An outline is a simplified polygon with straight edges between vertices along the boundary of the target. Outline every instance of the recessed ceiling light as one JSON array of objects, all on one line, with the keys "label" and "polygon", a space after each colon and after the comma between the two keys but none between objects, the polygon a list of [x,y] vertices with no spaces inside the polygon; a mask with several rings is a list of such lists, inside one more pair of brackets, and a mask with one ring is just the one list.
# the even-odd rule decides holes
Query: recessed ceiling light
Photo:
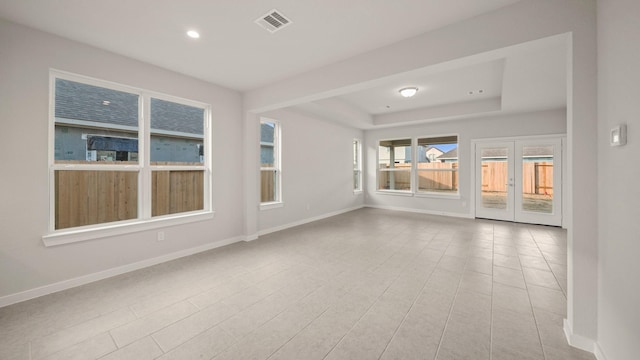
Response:
[{"label": "recessed ceiling light", "polygon": [[200,35],[197,31],[193,30],[189,30],[188,32],[187,30],[187,36],[191,37],[192,38],[197,39],[201,36]]},{"label": "recessed ceiling light", "polygon": [[407,87],[399,90],[399,93],[404,97],[412,97],[417,93],[418,89],[417,87]]}]

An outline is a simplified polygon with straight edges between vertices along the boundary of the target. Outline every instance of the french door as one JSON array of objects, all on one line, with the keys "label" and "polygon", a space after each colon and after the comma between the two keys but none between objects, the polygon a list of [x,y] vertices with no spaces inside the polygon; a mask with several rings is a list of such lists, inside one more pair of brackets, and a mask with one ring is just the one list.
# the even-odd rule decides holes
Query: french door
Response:
[{"label": "french door", "polygon": [[562,165],[562,143],[559,137],[501,141],[477,142],[475,147],[476,181],[475,192],[475,217],[485,218],[518,222],[558,226],[562,226]]}]

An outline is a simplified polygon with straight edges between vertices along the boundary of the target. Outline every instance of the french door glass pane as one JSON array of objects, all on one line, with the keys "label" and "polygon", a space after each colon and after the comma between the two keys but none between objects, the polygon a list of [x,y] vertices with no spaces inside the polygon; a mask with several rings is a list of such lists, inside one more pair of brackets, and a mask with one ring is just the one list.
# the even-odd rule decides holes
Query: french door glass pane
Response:
[{"label": "french door glass pane", "polygon": [[178,171],[173,170],[169,171],[162,170],[160,171],[152,171],[152,216],[156,216],[165,215],[204,209],[204,171],[200,170]]},{"label": "french door glass pane", "polygon": [[486,208],[499,209],[506,209],[508,198],[508,166],[507,157],[508,149],[505,147],[496,147],[494,148],[482,148],[481,153],[482,160],[481,163],[482,169],[481,173],[482,189],[482,206]]},{"label": "french door glass pane", "polygon": [[553,212],[553,166],[554,148],[551,144],[547,146],[523,146],[522,171],[523,184],[522,191],[522,210],[527,211],[545,213],[549,214]]},{"label": "french door glass pane", "polygon": [[61,229],[73,227],[106,223],[137,218],[138,208],[138,172],[126,171],[62,170],[56,170],[54,179],[55,183],[55,229]]}]

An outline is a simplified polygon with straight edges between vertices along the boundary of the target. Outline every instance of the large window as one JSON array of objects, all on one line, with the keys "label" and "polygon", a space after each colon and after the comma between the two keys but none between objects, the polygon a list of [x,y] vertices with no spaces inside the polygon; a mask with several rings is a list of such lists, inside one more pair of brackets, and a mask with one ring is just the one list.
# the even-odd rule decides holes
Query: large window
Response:
[{"label": "large window", "polygon": [[99,225],[113,222],[150,220],[155,217],[181,213],[202,212],[210,209],[209,194],[210,174],[206,152],[209,143],[208,124],[209,109],[208,105],[64,73],[52,72],[53,110],[51,116],[53,144],[50,159],[52,206],[51,231],[87,226],[100,229]]},{"label": "large window", "polygon": [[399,140],[383,140],[379,142],[378,153],[378,190],[399,191],[411,191],[412,153],[411,139],[401,139]]},{"label": "large window", "polygon": [[417,184],[417,192],[422,193],[440,193],[449,194],[458,192],[458,140],[456,135],[448,136],[421,138],[417,138],[417,164],[416,168]]},{"label": "large window", "polygon": [[280,148],[281,144],[280,133],[280,126],[277,121],[269,119],[262,119],[260,125],[260,150],[261,166],[260,170],[261,174],[261,204],[265,205],[281,203],[281,179]]},{"label": "large window", "polygon": [[353,143],[353,190],[356,192],[362,191],[362,160],[361,149],[362,149],[360,140],[354,138]]}]

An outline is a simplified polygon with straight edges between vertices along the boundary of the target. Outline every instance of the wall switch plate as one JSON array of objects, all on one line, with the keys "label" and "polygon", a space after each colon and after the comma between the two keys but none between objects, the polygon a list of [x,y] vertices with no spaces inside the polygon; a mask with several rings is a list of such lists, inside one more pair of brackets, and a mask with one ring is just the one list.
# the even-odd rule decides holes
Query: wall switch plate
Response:
[{"label": "wall switch plate", "polygon": [[610,136],[610,145],[613,146],[620,146],[625,145],[627,141],[626,136],[626,125],[622,124],[615,127],[611,129]]},{"label": "wall switch plate", "polygon": [[165,235],[164,231],[158,231],[157,234],[157,241],[164,241],[165,239]]}]

